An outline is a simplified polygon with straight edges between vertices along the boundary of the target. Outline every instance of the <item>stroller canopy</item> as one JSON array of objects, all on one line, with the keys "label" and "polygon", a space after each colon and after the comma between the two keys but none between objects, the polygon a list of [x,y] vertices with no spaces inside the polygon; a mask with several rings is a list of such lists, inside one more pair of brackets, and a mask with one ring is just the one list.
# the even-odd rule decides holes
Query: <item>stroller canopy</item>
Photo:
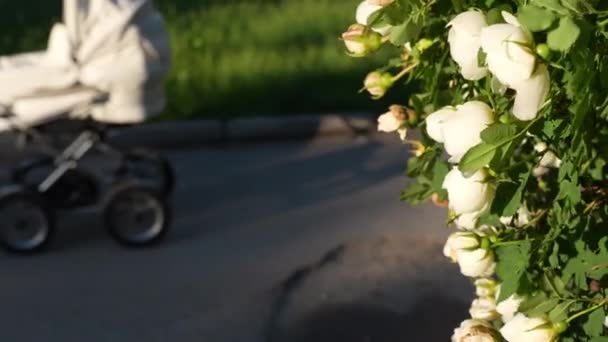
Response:
[{"label": "stroller canopy", "polygon": [[[58,103],[65,102],[63,106],[82,104],[102,94],[107,96],[105,100],[89,107],[89,114],[96,120],[114,123],[136,123],[160,112],[165,105],[164,80],[170,66],[170,48],[168,35],[162,18],[149,0],[63,0],[63,23],[57,24],[52,29],[47,50],[45,51],[0,58],[0,106],[9,107],[18,116],[25,116],[25,121],[41,121],[46,116],[58,115],[62,106],[49,106],[56,95]],[[46,108],[34,108],[42,97]],[[66,98],[73,99],[66,102]]]}]

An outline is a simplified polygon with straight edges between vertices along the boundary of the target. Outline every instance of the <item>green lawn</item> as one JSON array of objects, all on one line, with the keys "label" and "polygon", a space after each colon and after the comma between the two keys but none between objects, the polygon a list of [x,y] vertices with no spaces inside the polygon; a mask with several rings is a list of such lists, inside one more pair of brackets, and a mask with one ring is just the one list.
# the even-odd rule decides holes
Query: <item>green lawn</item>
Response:
[{"label": "green lawn", "polygon": [[[339,35],[353,21],[353,11],[359,0],[158,0],[157,4],[165,15],[170,27],[174,56],[174,67],[167,84],[169,104],[164,117],[177,118],[212,117],[340,111],[384,110],[389,100],[376,102],[357,92],[363,77],[381,59],[355,60],[346,57]],[[19,1],[0,1],[0,53],[10,53],[43,47],[51,22],[60,16],[60,1],[23,0]]]}]

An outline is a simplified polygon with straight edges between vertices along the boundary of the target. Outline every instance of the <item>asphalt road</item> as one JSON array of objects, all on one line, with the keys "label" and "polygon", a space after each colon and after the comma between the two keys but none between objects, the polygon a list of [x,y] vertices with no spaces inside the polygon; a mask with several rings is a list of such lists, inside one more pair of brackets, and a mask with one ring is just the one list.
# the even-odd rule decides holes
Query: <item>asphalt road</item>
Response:
[{"label": "asphalt road", "polygon": [[[440,255],[442,243],[447,233],[443,223],[445,213],[431,206],[412,208],[399,202],[399,192],[406,180],[402,175],[408,150],[398,143],[375,138],[340,141],[285,142],[208,147],[168,152],[177,170],[179,184],[173,201],[174,215],[173,230],[164,244],[154,249],[130,250],[117,246],[99,227],[97,216],[88,213],[62,214],[59,236],[50,251],[34,257],[0,256],[0,342],[49,341],[68,342],[135,341],[262,342],[270,327],[274,341],[348,342],[367,341],[446,341],[454,324],[465,318],[468,284]],[[301,266],[317,263],[323,255],[338,246],[343,246],[338,257],[307,271],[287,296],[282,285]]]}]

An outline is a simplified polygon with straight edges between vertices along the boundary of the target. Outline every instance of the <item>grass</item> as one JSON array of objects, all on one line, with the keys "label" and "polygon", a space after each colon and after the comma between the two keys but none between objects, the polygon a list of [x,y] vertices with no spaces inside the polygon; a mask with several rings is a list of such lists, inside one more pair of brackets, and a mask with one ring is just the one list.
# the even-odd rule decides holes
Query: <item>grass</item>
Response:
[{"label": "grass", "polygon": [[[311,112],[383,110],[391,99],[380,102],[371,101],[365,95],[357,94],[362,79],[368,71],[381,64],[381,58],[363,60],[347,58],[338,36],[352,22],[354,9],[359,0],[157,0],[157,4],[169,23],[175,64],[167,83],[169,102],[164,116],[169,118],[228,117],[248,115],[280,115]],[[0,53],[5,54],[44,47],[50,23],[60,17],[60,1],[22,0],[18,2],[0,1]]]}]

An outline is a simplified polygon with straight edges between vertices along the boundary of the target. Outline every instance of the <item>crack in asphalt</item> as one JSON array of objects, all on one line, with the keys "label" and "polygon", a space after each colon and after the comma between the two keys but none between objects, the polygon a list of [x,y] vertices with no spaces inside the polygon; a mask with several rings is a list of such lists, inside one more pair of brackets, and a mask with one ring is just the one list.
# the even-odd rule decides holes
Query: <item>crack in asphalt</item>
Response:
[{"label": "crack in asphalt", "polygon": [[295,291],[301,287],[306,280],[327,266],[338,261],[346,249],[347,245],[341,244],[327,251],[317,262],[301,266],[294,270],[279,286],[279,292],[276,296],[272,304],[268,319],[266,321],[263,337],[265,342],[276,342],[276,333],[279,329],[278,326],[282,313],[289,303],[292,295]]}]

